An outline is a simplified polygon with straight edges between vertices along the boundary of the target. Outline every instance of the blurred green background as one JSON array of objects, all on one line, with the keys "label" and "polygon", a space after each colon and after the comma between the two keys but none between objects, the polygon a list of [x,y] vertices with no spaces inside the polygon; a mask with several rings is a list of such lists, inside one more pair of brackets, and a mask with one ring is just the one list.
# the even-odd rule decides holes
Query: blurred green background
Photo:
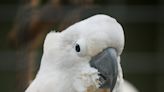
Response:
[{"label": "blurred green background", "polygon": [[40,63],[40,59],[42,54],[42,48],[43,40],[47,32],[53,29],[56,29],[56,31],[61,31],[69,26],[69,25],[93,15],[101,13],[109,15],[117,19],[122,25],[124,29],[125,33],[126,42],[124,51],[122,55],[122,62],[121,62],[124,73],[125,79],[129,81],[141,92],[164,92],[164,27],[164,0],[48,0],[0,0],[0,92],[22,92],[27,86],[29,82],[35,75]]}]

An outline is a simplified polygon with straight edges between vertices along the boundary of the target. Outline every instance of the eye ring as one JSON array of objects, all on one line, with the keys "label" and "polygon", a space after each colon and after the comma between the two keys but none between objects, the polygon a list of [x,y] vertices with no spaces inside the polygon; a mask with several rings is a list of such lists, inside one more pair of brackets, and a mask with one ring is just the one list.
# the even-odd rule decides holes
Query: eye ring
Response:
[{"label": "eye ring", "polygon": [[84,39],[80,39],[76,41],[74,45],[74,50],[77,54],[77,55],[81,57],[86,56],[87,52],[87,50],[86,41]]}]

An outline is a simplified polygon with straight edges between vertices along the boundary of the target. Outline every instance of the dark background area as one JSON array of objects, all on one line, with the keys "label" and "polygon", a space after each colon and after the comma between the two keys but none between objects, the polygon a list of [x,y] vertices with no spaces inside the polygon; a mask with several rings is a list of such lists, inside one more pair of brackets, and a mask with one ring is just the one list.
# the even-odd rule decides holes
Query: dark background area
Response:
[{"label": "dark background area", "polygon": [[[125,48],[122,55],[122,62],[121,62],[124,73],[124,78],[129,81],[141,92],[164,92],[164,31],[164,0],[94,0],[94,3],[91,5],[87,5],[90,7],[79,13],[80,17],[78,21],[82,19],[86,18],[95,14],[101,13],[109,15],[117,19],[122,25],[124,29],[126,41],[125,44]],[[23,89],[18,91],[18,89],[24,87],[20,85],[24,83],[23,80],[19,80],[22,75],[26,76],[34,76],[39,66],[40,60],[42,53],[42,46],[43,40],[45,36],[44,35],[39,38],[41,41],[37,46],[33,46],[33,43],[36,43],[34,40],[38,35],[31,35],[30,31],[27,30],[29,24],[31,23],[28,17],[33,15],[33,13],[30,15],[23,13],[22,20],[19,15],[18,12],[25,3],[31,0],[0,0],[0,92],[22,92]],[[40,24],[35,30],[40,30],[35,32],[33,34],[37,34],[41,29],[47,30],[40,34],[45,34],[51,29],[56,29],[61,32],[60,27],[64,22],[58,22],[59,20],[50,22],[46,17],[42,25],[52,25],[50,26],[46,26],[42,28]],[[78,7],[83,7],[83,5],[77,5],[76,8],[72,6],[72,4],[67,0],[63,0],[62,5],[62,11],[64,11],[61,16],[62,18],[67,20],[68,16],[64,12],[70,13],[71,12]],[[18,31],[13,31],[18,34],[16,39],[19,41],[15,41],[17,42],[12,41],[9,35],[13,28],[16,23],[20,25]],[[37,7],[38,11],[45,6],[48,1],[42,0],[40,3],[39,7]],[[29,62],[33,62],[31,66],[27,66]],[[30,70],[34,74],[28,74]],[[69,24],[76,22],[75,20]],[[30,77],[25,80],[32,79]],[[56,11],[53,13],[58,14]],[[57,23],[54,26],[53,23]],[[27,81],[25,85],[27,87]],[[33,49],[28,49],[31,47]],[[40,14],[36,15],[36,17]],[[18,16],[18,18],[15,17]]]}]

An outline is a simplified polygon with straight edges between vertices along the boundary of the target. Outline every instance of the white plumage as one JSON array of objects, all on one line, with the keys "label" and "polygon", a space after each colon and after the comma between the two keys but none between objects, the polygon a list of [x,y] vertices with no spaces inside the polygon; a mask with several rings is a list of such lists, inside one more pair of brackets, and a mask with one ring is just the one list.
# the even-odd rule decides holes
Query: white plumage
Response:
[{"label": "white plumage", "polygon": [[[45,40],[44,46],[44,50],[41,62],[40,68],[35,78],[28,88],[27,88],[26,92],[87,92],[89,87],[93,90],[89,92],[95,92],[97,91],[99,87],[99,83],[98,79],[99,79],[98,73],[99,73],[97,69],[93,68],[89,65],[89,61],[90,61],[92,57],[103,51],[103,49],[110,47],[111,47],[115,48],[118,54],[117,62],[118,64],[118,72],[119,72],[115,88],[114,88],[113,92],[118,92],[118,90],[120,86],[123,81],[122,74],[122,70],[120,64],[120,56],[122,52],[124,45],[124,35],[123,30],[120,24],[113,18],[109,16],[105,15],[96,15],[87,19],[77,23],[71,26],[62,32],[61,33],[51,32],[48,34]],[[80,45],[80,52],[75,52],[75,47],[77,43]]]}]

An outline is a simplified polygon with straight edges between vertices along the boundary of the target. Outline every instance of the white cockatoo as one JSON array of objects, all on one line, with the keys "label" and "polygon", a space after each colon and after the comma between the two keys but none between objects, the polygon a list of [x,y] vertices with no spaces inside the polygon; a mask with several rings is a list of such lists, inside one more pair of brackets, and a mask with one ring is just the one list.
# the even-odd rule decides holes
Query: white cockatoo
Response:
[{"label": "white cockatoo", "polygon": [[99,14],[74,24],[63,31],[59,33],[57,32],[51,32],[47,35],[44,43],[44,47],[43,54],[39,70],[35,78],[26,90],[25,92],[99,92],[106,88],[108,92],[119,92],[123,86],[121,86],[123,82],[123,78],[122,71],[120,63],[120,56],[123,50],[124,46],[124,33],[122,28],[120,24],[113,18],[109,16],[101,14]]}]

